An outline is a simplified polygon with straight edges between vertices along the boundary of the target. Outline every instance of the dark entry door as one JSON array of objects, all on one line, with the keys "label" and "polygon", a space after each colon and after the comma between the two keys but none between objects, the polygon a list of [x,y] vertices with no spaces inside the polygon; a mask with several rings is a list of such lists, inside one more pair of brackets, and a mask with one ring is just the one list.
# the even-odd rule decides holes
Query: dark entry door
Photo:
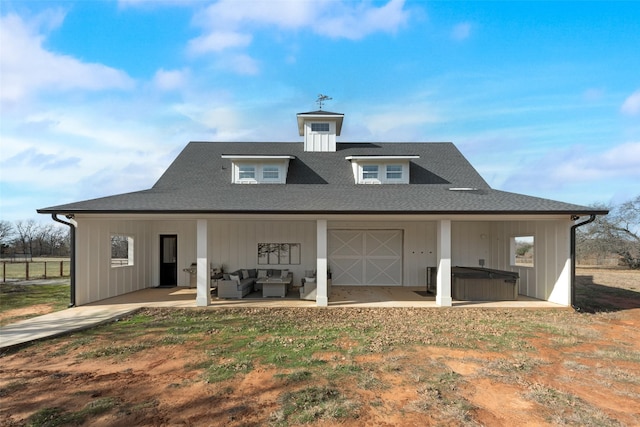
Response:
[{"label": "dark entry door", "polygon": [[177,235],[160,235],[160,286],[166,287],[177,286]]}]

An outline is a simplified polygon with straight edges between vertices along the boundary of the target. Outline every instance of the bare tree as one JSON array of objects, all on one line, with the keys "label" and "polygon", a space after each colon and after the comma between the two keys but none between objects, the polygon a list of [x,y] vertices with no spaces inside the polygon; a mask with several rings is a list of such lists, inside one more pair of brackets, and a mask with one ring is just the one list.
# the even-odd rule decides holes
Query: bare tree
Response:
[{"label": "bare tree", "polygon": [[26,221],[16,221],[15,225],[17,237],[16,238],[16,250],[25,254],[33,254],[34,244],[39,233],[39,224],[35,220],[31,219]]},{"label": "bare tree", "polygon": [[4,257],[10,246],[11,240],[14,235],[14,228],[11,222],[4,220],[0,220],[0,257]]},{"label": "bare tree", "polygon": [[69,230],[70,229],[51,224],[49,228],[47,235],[47,243],[49,251],[48,250],[49,255],[56,255],[60,256],[64,255],[68,255],[68,249],[70,241],[70,235]]},{"label": "bare tree", "polygon": [[593,206],[598,208],[609,209],[610,213],[606,216],[600,216],[593,222],[584,227],[578,228],[577,241],[579,255],[589,254],[598,257],[605,257],[611,254],[617,254],[623,263],[634,270],[640,268],[640,196],[637,197],[618,206],[609,207],[601,205]]}]

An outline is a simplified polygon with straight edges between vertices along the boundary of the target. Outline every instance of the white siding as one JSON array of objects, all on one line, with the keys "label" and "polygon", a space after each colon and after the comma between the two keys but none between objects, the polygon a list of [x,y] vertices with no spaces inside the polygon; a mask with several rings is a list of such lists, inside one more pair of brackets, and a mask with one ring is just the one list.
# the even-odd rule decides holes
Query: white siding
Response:
[{"label": "white siding", "polygon": [[[75,216],[78,224],[76,235],[76,303],[80,305],[130,292],[148,287],[150,282],[149,272],[150,268],[149,222],[140,221],[92,219]],[[111,267],[111,248],[110,237],[115,234],[126,235],[134,238],[134,266]]]},{"label": "white siding", "polygon": [[[114,219],[77,215],[77,303],[80,305],[159,284],[159,235],[174,234],[178,236],[178,286],[188,286],[189,275],[181,270],[196,261],[196,218],[154,220],[142,217]],[[566,220],[489,221],[452,221],[451,244],[453,266],[478,266],[481,258],[485,260],[485,267],[520,272],[520,294],[566,305],[570,304],[569,249],[569,237],[571,221]],[[301,243],[301,263],[297,265],[281,265],[273,268],[288,268],[293,271],[296,285],[306,270],[316,269],[316,221],[314,217],[302,220],[290,219],[220,219],[208,217],[208,262],[216,267],[223,264],[228,271],[257,267],[257,243]],[[402,286],[426,286],[426,267],[436,266],[436,220],[406,220],[396,219],[363,221],[355,215],[352,220],[327,220],[328,230],[402,230]],[[517,235],[535,235],[535,264],[533,268],[510,266],[510,238]],[[110,237],[113,233],[134,236],[134,265],[116,268],[110,267]]]},{"label": "white siding", "polygon": [[452,223],[452,266],[476,267],[480,266],[480,258],[485,260],[485,267],[489,268],[492,263],[490,259],[490,222],[484,222],[474,221],[466,222],[457,221]]},{"label": "white siding", "polygon": [[177,286],[189,286],[189,273],[183,271],[184,268],[190,267],[191,264],[196,262],[196,220],[162,220],[160,221],[151,221],[150,248],[151,261],[149,274],[151,278],[150,287],[154,287],[160,285],[160,250],[159,245],[161,235],[177,235]]},{"label": "white siding", "polygon": [[[336,152],[336,122],[333,120],[321,120],[323,119],[313,120],[310,119],[305,122],[304,129],[304,150],[308,152]],[[311,123],[320,123],[329,123],[329,132],[315,132],[311,130]]]},{"label": "white siding", "polygon": [[210,262],[215,267],[224,265],[226,271],[233,271],[240,268],[258,268],[257,249],[258,243],[301,243],[301,264],[291,264],[264,266],[264,268],[288,268],[294,273],[294,281],[297,285],[306,270],[314,270],[316,263],[316,226],[315,221],[243,220],[209,220],[209,252]]},{"label": "white siding", "polygon": [[[520,284],[519,293],[524,295],[565,305],[570,305],[570,230],[571,222],[567,220],[550,220],[548,221],[517,221],[492,223],[491,255],[493,268],[516,271],[520,274]],[[534,267],[510,266],[510,237],[532,235],[535,239]]]}]

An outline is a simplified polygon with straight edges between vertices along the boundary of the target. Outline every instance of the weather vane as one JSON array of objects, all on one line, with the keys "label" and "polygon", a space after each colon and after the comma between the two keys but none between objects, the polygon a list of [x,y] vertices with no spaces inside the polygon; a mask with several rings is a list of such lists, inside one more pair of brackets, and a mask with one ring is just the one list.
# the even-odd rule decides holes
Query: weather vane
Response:
[{"label": "weather vane", "polygon": [[332,98],[326,95],[320,94],[319,94],[317,99],[316,102],[317,104],[318,102],[319,109],[322,110],[324,103],[329,100],[332,100]]}]

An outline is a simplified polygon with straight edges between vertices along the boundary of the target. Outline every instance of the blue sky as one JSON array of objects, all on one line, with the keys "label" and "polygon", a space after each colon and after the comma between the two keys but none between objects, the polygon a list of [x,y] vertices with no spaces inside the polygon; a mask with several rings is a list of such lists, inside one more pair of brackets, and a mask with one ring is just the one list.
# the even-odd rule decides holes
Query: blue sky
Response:
[{"label": "blue sky", "polygon": [[332,97],[324,109],[346,114],[341,141],[452,141],[494,188],[579,204],[620,203],[640,194],[640,2],[548,2],[358,1],[319,0],[307,1],[179,0],[62,1],[0,0],[0,152],[1,218],[10,221],[34,218],[47,222],[35,209],[69,202],[150,188],[188,141],[300,141],[294,114],[318,109],[314,102],[319,92]]}]

